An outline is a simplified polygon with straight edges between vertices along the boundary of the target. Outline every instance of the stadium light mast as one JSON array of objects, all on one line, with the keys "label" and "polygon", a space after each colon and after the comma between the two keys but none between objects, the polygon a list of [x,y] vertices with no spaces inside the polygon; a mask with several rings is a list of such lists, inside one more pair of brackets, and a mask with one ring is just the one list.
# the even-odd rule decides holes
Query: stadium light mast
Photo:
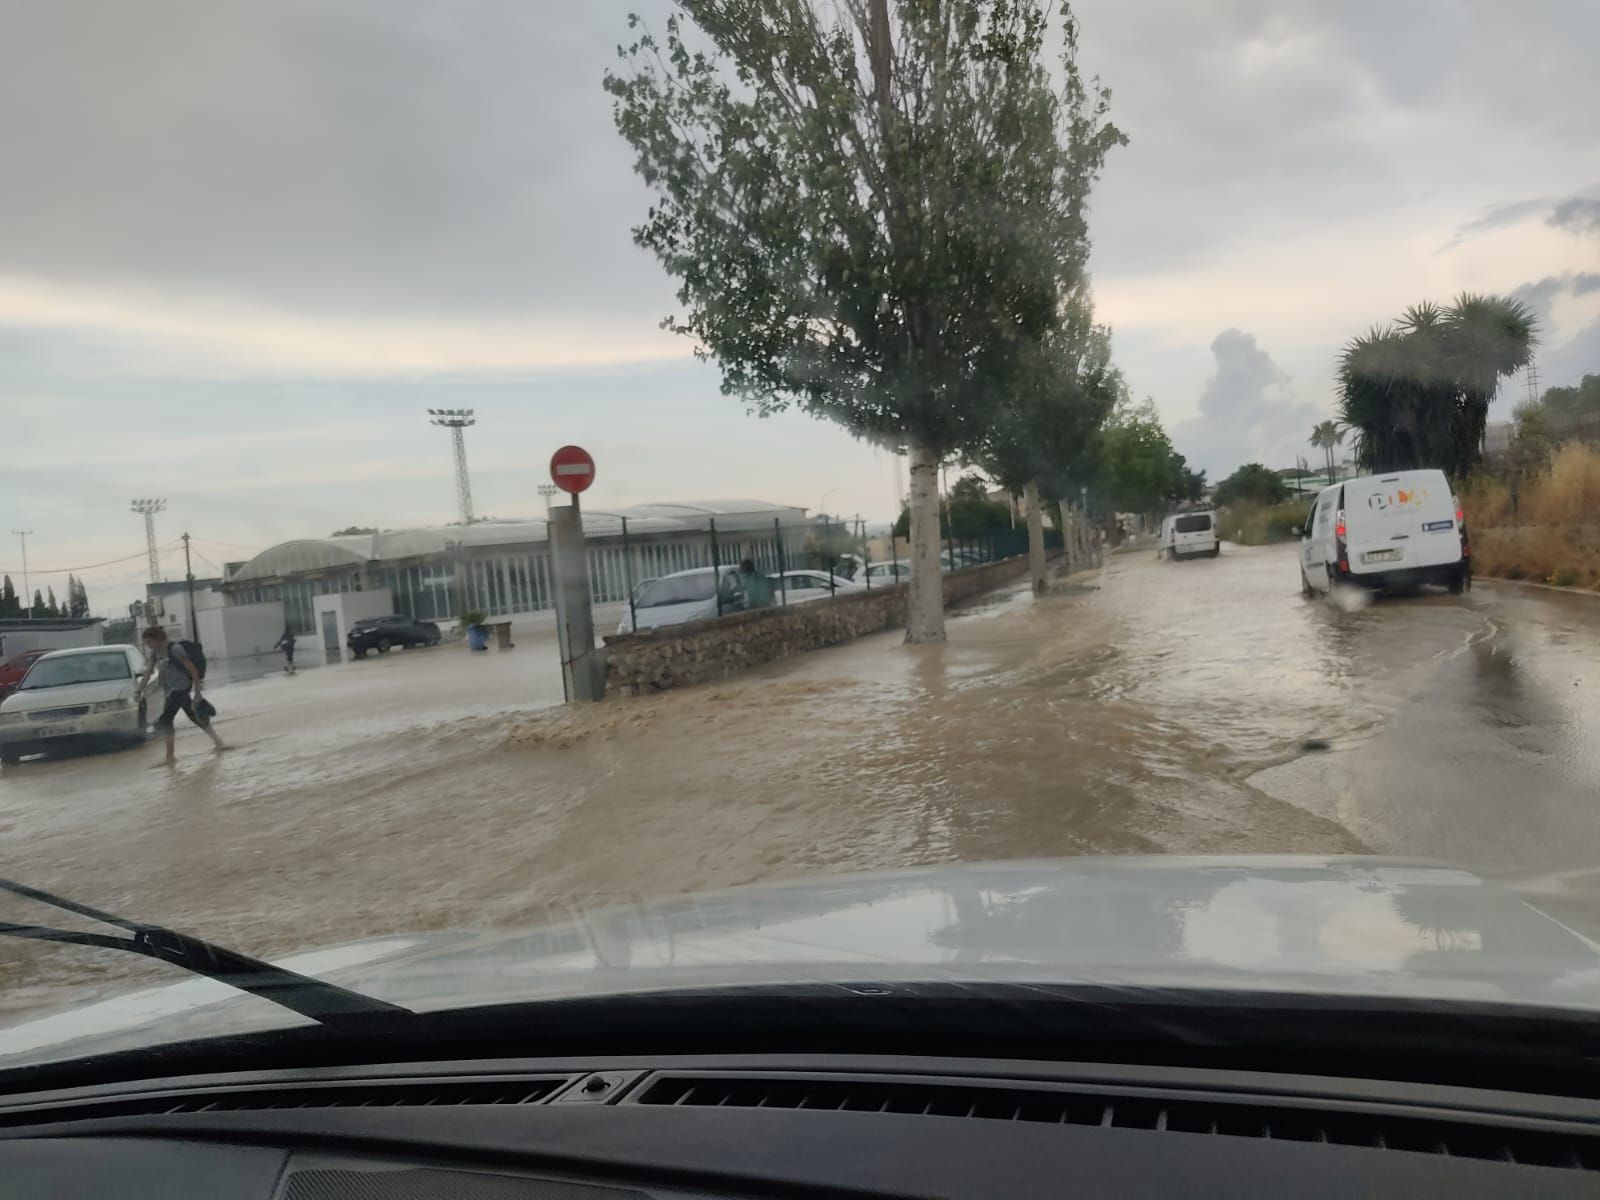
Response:
[{"label": "stadium light mast", "polygon": [[473,509],[464,444],[464,429],[475,424],[474,409],[450,410],[428,409],[432,424],[450,429],[453,443],[457,501],[462,524],[468,525],[474,522]]},{"label": "stadium light mast", "polygon": [[131,511],[143,515],[147,540],[148,567],[150,582],[160,582],[160,569],[154,522],[154,516],[165,509],[166,503],[165,498],[137,498],[131,501]]}]

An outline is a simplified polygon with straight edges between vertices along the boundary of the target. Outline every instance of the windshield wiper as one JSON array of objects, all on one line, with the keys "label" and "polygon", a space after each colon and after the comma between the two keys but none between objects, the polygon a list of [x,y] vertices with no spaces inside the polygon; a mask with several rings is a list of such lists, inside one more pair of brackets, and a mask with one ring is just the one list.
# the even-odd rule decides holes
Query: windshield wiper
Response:
[{"label": "windshield wiper", "polygon": [[0,890],[130,931],[132,938],[0,921],[0,935],[35,940],[113,949],[154,958],[269,1001],[326,1025],[366,1024],[376,1017],[414,1016],[408,1009],[246,956],[236,951],[156,925],[128,920],[20,883],[0,878]]}]

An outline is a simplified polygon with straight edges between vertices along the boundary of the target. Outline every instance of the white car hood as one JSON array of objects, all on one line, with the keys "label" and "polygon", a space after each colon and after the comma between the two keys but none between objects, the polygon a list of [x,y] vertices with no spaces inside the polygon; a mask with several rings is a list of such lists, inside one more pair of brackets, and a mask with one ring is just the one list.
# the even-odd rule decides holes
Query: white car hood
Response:
[{"label": "white car hood", "polygon": [[19,690],[7,696],[0,704],[0,712],[8,714],[110,701],[132,696],[135,680],[129,679],[82,683],[41,689]]},{"label": "white car hood", "polygon": [[[378,938],[284,960],[284,965],[417,1011],[594,995],[807,982],[913,981],[1107,985],[1174,994],[1203,990],[1504,1002],[1590,1010],[1600,1007],[1600,947],[1512,894],[1466,871],[1423,860],[1291,857],[1193,858],[1161,856],[965,864],[769,885],[595,909],[575,908],[539,929]],[[0,1067],[212,1035],[302,1024],[304,1019],[201,979],[103,1001],[0,1030]]]}]

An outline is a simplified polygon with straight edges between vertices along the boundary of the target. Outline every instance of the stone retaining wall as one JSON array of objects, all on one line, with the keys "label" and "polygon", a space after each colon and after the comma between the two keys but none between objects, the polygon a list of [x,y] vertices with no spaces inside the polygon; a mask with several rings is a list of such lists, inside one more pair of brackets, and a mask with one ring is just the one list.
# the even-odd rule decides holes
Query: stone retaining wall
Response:
[{"label": "stone retaining wall", "polygon": [[[843,643],[867,634],[904,625],[908,583],[793,606],[768,608],[652,631],[606,637],[608,689],[663,690],[716,679],[800,652]],[[1028,558],[1024,555],[943,575],[944,597],[947,606],[1027,574]]]}]

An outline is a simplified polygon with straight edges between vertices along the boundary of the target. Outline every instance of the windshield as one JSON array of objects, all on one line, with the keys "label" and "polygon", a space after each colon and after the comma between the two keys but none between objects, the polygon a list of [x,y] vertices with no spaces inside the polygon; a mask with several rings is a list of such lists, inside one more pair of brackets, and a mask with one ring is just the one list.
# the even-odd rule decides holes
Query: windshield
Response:
[{"label": "windshield", "polygon": [[636,607],[645,608],[712,600],[715,594],[714,577],[709,573],[659,579],[640,590],[634,602]]},{"label": "windshield", "polygon": [[[790,980],[1030,979],[1600,1009],[1600,2],[1402,5],[1131,0],[633,0],[620,4],[41,0],[0,5],[0,653],[66,654],[0,684],[0,877],[413,1009]],[[10,1054],[100,1062],[111,1039],[144,1047],[286,1018],[177,960],[13,934],[80,916],[0,893],[0,1111]]]},{"label": "windshield", "polygon": [[30,668],[21,685],[21,690],[40,690],[77,684],[129,679],[132,674],[130,663],[124,654],[118,652],[96,653],[41,659]]}]

